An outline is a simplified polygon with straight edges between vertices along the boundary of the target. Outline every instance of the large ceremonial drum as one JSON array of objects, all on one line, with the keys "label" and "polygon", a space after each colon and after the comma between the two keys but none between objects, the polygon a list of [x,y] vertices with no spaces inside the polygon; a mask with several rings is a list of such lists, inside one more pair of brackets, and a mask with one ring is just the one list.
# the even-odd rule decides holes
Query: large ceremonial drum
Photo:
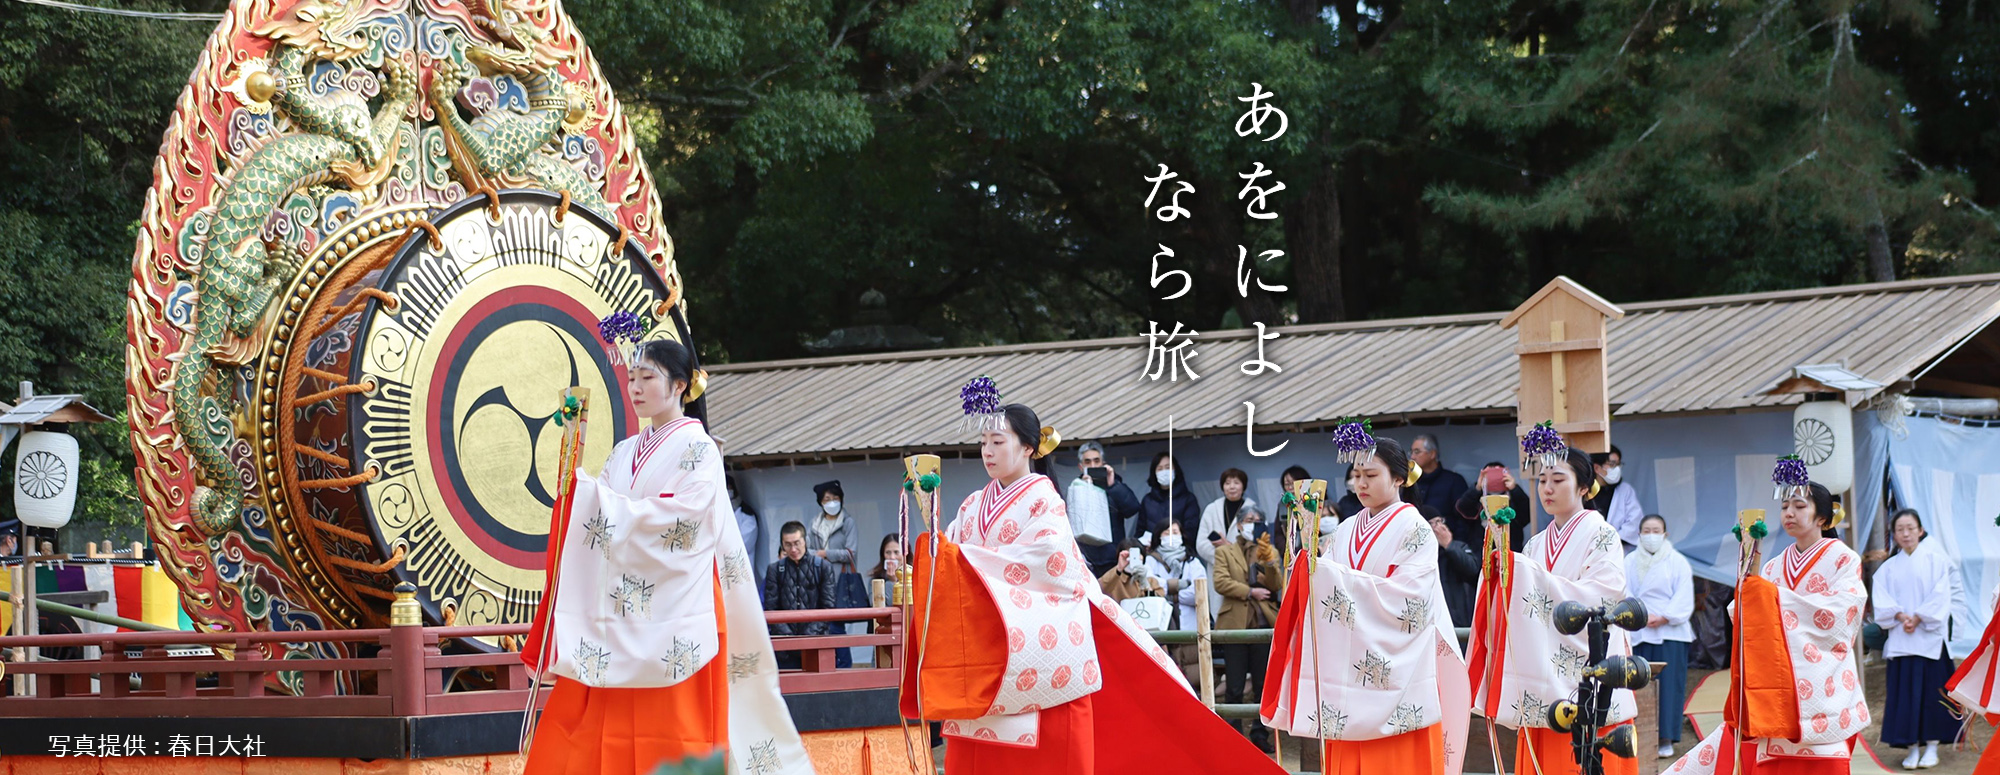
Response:
[{"label": "large ceremonial drum", "polygon": [[660,228],[659,203],[622,112],[561,6],[546,0],[236,0],[213,35],[169,126],[144,214],[130,295],[129,413],[148,530],[190,616],[203,626],[242,631],[384,626],[396,583],[410,581],[433,624],[527,622],[540,595],[560,433],[555,418],[562,390],[580,385],[593,399],[584,459],[591,472],[638,423],[623,403],[625,370],[608,358],[596,322],[616,310],[637,313],[651,337],[690,342],[671,244]]}]

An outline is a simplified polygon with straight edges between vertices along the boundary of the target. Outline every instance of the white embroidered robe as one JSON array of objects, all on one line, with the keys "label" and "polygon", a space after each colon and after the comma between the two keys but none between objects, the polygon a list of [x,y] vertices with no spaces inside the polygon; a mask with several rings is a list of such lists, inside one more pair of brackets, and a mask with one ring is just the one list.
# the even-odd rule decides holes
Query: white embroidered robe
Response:
[{"label": "white embroidered robe", "polygon": [[1378,517],[1366,511],[1344,521],[1322,539],[1322,554],[1313,564],[1308,584],[1290,584],[1288,594],[1309,596],[1304,608],[1312,617],[1289,628],[1289,643],[1273,649],[1285,655],[1283,663],[1271,665],[1276,708],[1263,716],[1264,723],[1297,736],[1354,741],[1382,739],[1444,723],[1447,773],[1462,769],[1471,704],[1467,674],[1440,581],[1437,540],[1433,529],[1413,505],[1398,502]]},{"label": "white embroidered robe", "polygon": [[[1561,526],[1553,523],[1530,539],[1522,552],[1513,555],[1512,599],[1507,618],[1505,641],[1499,648],[1502,672],[1496,683],[1476,674],[1474,709],[1483,713],[1491,704],[1493,720],[1506,727],[1550,727],[1546,714],[1549,704],[1575,695],[1590,652],[1587,631],[1564,636],[1553,628],[1551,616],[1556,605],[1569,600],[1592,606],[1610,606],[1627,597],[1624,560],[1619,532],[1597,513],[1586,509]],[[1636,701],[1631,690],[1616,689],[1606,724],[1622,723],[1636,718]],[[1632,654],[1626,631],[1612,627],[1607,654]]]},{"label": "white embroidered robe", "polygon": [[[809,775],[813,770],[779,691],[777,669],[749,559],[726,494],[722,456],[699,420],[684,418],[620,442],[597,478],[579,471],[556,587],[552,621],[553,673],[596,687],[643,688],[671,686],[686,680],[715,659],[727,659],[730,759],[735,771],[754,771],[762,775]],[[719,654],[718,615],[726,616],[729,654]],[[722,612],[715,610],[715,584],[721,582]]]},{"label": "white embroidered robe", "polygon": [[1009,654],[1000,687],[989,713],[977,719],[945,721],[943,733],[1002,745],[1035,746],[1039,729],[1039,710],[1077,699],[1100,689],[1104,678],[1097,656],[1090,611],[1093,606],[1146,653],[1158,668],[1184,688],[1178,667],[1114,600],[1103,594],[1074,542],[1064,500],[1047,477],[1031,473],[1003,489],[996,480],[967,497],[946,532],[984,584],[1006,626]]},{"label": "white embroidered robe", "polygon": [[[1780,614],[1797,690],[1801,738],[1797,741],[1752,737],[1758,762],[1779,758],[1850,758],[1849,739],[1870,725],[1872,720],[1862,689],[1855,641],[1862,624],[1862,609],[1868,598],[1861,579],[1859,555],[1836,539],[1823,538],[1808,551],[1800,552],[1795,544],[1764,564],[1760,575],[1778,587]],[[1727,725],[1721,725],[1668,771],[1677,775],[1713,773]]]}]

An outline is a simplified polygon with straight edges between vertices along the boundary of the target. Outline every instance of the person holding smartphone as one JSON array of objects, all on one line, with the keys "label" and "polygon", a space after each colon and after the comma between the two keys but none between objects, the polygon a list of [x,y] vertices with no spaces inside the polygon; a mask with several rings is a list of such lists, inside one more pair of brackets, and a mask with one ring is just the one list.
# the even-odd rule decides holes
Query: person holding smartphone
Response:
[{"label": "person holding smartphone", "polygon": [[1118,545],[1119,551],[1115,557],[1115,566],[1099,576],[1099,584],[1104,594],[1116,601],[1149,596],[1163,596],[1165,592],[1160,580],[1148,572],[1139,541],[1127,539]]},{"label": "person holding smartphone", "polygon": [[1474,484],[1458,500],[1454,510],[1455,516],[1446,520],[1454,539],[1474,548],[1483,547],[1485,540],[1481,496],[1504,493],[1508,495],[1510,506],[1520,517],[1511,524],[1509,542],[1511,550],[1520,553],[1527,542],[1532,520],[1528,495],[1520,488],[1512,472],[1503,464],[1496,461],[1483,466]]},{"label": "person holding smartphone", "polygon": [[1101,545],[1089,545],[1079,542],[1079,548],[1093,575],[1102,576],[1118,563],[1119,547],[1130,533],[1128,523],[1140,510],[1140,501],[1106,459],[1103,446],[1097,441],[1087,441],[1079,447],[1078,467],[1079,477],[1071,482],[1065,495],[1066,507],[1072,512],[1095,507],[1082,505],[1085,500],[1101,501],[1109,516],[1111,540]]}]

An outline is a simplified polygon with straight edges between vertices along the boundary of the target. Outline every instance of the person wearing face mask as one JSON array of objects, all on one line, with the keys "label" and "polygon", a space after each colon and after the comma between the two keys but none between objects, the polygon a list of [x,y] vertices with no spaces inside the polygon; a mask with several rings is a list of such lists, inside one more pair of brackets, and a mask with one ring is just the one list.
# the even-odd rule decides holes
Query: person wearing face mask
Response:
[{"label": "person wearing face mask", "polygon": [[[1148,492],[1141,498],[1135,533],[1161,534],[1168,522],[1178,523],[1184,535],[1207,535],[1196,532],[1201,520],[1202,510],[1187,484],[1177,460],[1163,452],[1155,454],[1149,466]],[[1213,550],[1197,547],[1197,553],[1212,567]]]},{"label": "person wearing face mask", "polygon": [[1694,609],[1693,577],[1689,563],[1667,539],[1665,519],[1658,515],[1646,515],[1642,520],[1638,547],[1624,557],[1629,595],[1643,601],[1648,614],[1648,626],[1631,635],[1634,653],[1653,663],[1664,663],[1666,667],[1654,679],[1658,686],[1658,758],[1670,758],[1681,736],[1684,718],[1689,649],[1695,635],[1689,621]]},{"label": "person wearing face mask", "polygon": [[[1208,579],[1207,568],[1198,555],[1188,547],[1178,525],[1170,525],[1163,534],[1148,537],[1148,550],[1145,560],[1149,574],[1164,580],[1168,598],[1176,605],[1171,629],[1186,631],[1199,630],[1200,618],[1196,582]],[[1199,651],[1195,644],[1181,644],[1168,647],[1168,651],[1182,670],[1183,676],[1191,688],[1197,686],[1200,679]],[[1219,607],[1212,603],[1211,611]]]},{"label": "person wearing face mask", "polygon": [[1162,534],[1141,537],[1146,542],[1145,565],[1150,576],[1163,580],[1168,597],[1174,601],[1178,608],[1173,628],[1179,630],[1197,630],[1197,610],[1195,597],[1195,581],[1208,578],[1206,567],[1197,554],[1189,551],[1179,526],[1171,523]]},{"label": "person wearing face mask", "polygon": [[822,511],[809,526],[807,538],[809,552],[848,573],[854,572],[854,560],[859,544],[858,530],[851,517],[845,513],[843,502],[844,492],[838,479],[814,485],[816,497]]},{"label": "person wearing face mask", "polygon": [[1614,444],[1606,453],[1592,453],[1590,457],[1600,488],[1598,493],[1586,502],[1586,506],[1602,515],[1618,532],[1627,552],[1636,545],[1644,512],[1637,499],[1636,489],[1623,479],[1622,454]]},{"label": "person wearing face mask", "polygon": [[[853,517],[846,512],[843,502],[844,492],[838,479],[813,486],[823,512],[811,521],[806,536],[808,552],[833,566],[837,573],[835,608],[864,608],[870,605],[866,582],[857,570],[859,529]],[[851,665],[852,658],[851,649],[837,649],[836,654],[837,667],[845,668]],[[831,624],[834,634],[846,633],[849,623],[837,622]]]},{"label": "person wearing face mask", "polygon": [[[1070,482],[1064,499],[1073,518],[1072,525],[1078,524],[1075,517],[1087,510],[1102,510],[1107,518],[1111,532],[1108,541],[1095,546],[1079,538],[1079,547],[1094,575],[1102,575],[1117,563],[1118,546],[1126,537],[1137,533],[1128,531],[1128,524],[1140,510],[1140,501],[1114,467],[1108,464],[1102,444],[1089,440],[1078,447],[1078,477]],[[1098,473],[1100,478],[1093,478],[1093,472]]]},{"label": "person wearing face mask", "polygon": [[[1214,569],[1215,587],[1222,600],[1216,619],[1216,630],[1270,628],[1277,617],[1285,582],[1279,556],[1263,526],[1263,515],[1256,506],[1246,506],[1239,511],[1229,539],[1214,548]],[[1250,696],[1261,696],[1270,647],[1262,644],[1224,644],[1222,648],[1225,665],[1225,688],[1222,702],[1237,703],[1243,700],[1247,678]],[[1251,723],[1248,736],[1262,751],[1271,752],[1269,732],[1260,724]]]}]

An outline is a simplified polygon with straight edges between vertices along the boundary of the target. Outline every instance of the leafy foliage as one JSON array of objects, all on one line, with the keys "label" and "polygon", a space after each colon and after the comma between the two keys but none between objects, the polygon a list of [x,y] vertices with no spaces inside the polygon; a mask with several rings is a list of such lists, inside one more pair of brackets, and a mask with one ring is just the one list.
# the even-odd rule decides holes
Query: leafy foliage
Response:
[{"label": "leafy foliage", "polygon": [[[661,189],[706,360],[737,361],[803,356],[803,342],[852,322],[862,292],[883,290],[896,317],[956,346],[1135,335],[1151,321],[1195,328],[1505,309],[1558,273],[1622,301],[1991,270],[2000,193],[2000,8],[1970,0],[1383,0],[598,0],[568,4],[633,119]],[[95,16],[13,3],[0,11],[0,376],[86,394],[100,408],[120,407],[122,301],[135,218],[167,111],[198,51],[204,25]],[[130,519],[129,456],[118,427],[88,430],[87,519]],[[1142,204],[1162,163],[1195,187],[1189,219],[1161,223]],[[1233,131],[1255,82],[1288,114],[1287,133],[1271,143]],[[1275,221],[1245,217],[1239,175],[1260,163],[1273,171]],[[1258,271],[1291,292],[1237,294],[1237,251],[1285,251]],[[1159,245],[1175,251],[1161,266],[1191,272],[1194,292],[1170,302],[1147,281]],[[220,0],[128,0],[120,5],[214,11]]]},{"label": "leafy foliage", "polygon": [[[113,422],[69,429],[81,442],[84,468],[74,525],[89,526],[92,540],[114,526],[127,538],[135,537],[140,514],[131,478],[133,459],[124,422],[124,301],[139,211],[167,117],[207,30],[202,24],[81,14],[12,3],[0,7],[0,202],[0,381],[33,381],[40,393],[82,393],[89,404],[115,417]],[[139,3],[124,6],[160,10],[214,11],[218,8]],[[0,465],[10,493],[13,461],[9,454]],[[0,519],[12,517],[12,497],[0,497]]]}]

